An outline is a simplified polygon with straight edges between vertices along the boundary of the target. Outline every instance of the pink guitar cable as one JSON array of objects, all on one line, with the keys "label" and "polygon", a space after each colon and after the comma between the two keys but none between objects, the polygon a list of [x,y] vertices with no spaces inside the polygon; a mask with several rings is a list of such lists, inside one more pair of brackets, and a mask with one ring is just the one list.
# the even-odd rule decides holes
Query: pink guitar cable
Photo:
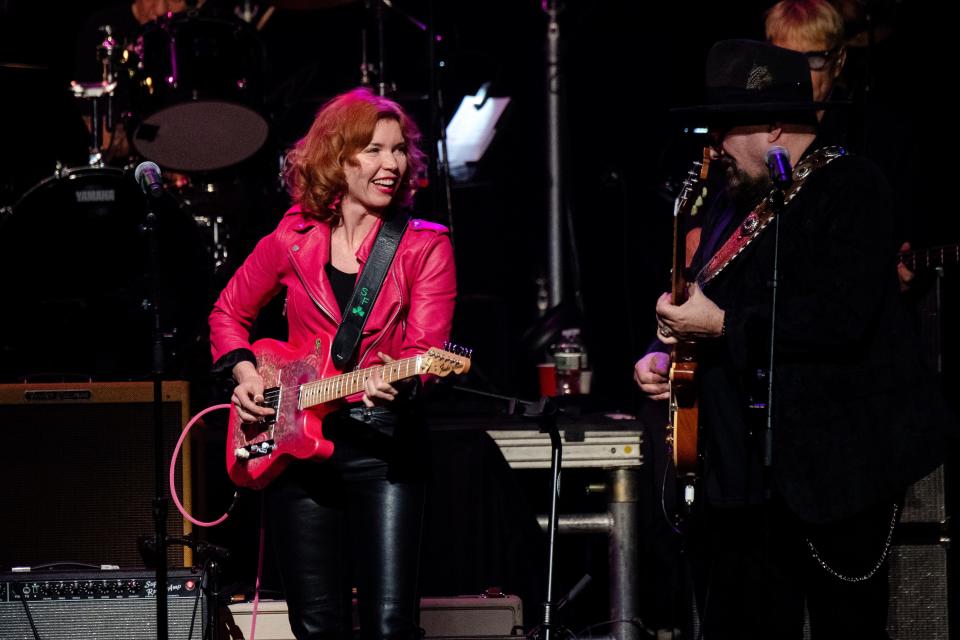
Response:
[{"label": "pink guitar cable", "polygon": [[[212,527],[220,524],[228,518],[229,511],[213,521],[207,522],[196,519],[186,511],[179,498],[175,483],[176,465],[183,443],[187,438],[191,428],[205,415],[214,411],[231,408],[231,404],[220,404],[206,408],[190,419],[183,429],[172,454],[169,471],[169,489],[174,503],[178,510],[185,519],[200,527]],[[265,521],[263,496],[261,492],[261,510],[260,533],[257,574],[255,585],[255,590],[251,620],[251,627],[249,640],[255,640],[256,623],[259,603],[260,587],[263,563],[265,532]]]}]

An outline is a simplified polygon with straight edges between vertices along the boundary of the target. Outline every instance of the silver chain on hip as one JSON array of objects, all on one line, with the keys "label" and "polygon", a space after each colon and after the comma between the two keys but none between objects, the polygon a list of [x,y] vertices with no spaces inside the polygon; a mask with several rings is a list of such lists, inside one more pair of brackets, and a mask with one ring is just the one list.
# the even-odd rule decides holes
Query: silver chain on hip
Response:
[{"label": "silver chain on hip", "polygon": [[830,566],[821,556],[810,538],[806,538],[807,544],[813,558],[820,566],[825,571],[843,582],[854,583],[863,582],[872,578],[881,567],[888,556],[891,548],[894,531],[896,524],[899,511],[899,505],[894,502],[889,528],[882,553],[880,557],[874,565],[866,574],[859,576],[849,576],[840,573]]}]

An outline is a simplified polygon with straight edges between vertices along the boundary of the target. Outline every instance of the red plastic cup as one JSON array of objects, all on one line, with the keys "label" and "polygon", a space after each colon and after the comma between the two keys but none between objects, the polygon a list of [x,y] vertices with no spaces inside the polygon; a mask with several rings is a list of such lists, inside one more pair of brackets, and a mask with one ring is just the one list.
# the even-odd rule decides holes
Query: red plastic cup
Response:
[{"label": "red plastic cup", "polygon": [[557,376],[556,365],[553,363],[543,363],[537,365],[538,369],[539,388],[542,396],[546,396],[553,397],[557,395]]}]

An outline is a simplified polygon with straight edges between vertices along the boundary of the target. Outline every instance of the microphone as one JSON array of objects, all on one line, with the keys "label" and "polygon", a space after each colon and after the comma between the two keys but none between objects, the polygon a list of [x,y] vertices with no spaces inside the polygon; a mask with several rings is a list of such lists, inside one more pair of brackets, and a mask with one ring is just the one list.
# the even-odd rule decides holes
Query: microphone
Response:
[{"label": "microphone", "polygon": [[160,197],[163,193],[163,186],[161,180],[161,172],[159,166],[153,162],[146,161],[139,164],[135,169],[134,176],[136,180],[145,194],[153,198]]},{"label": "microphone", "polygon": [[788,150],[781,146],[773,146],[766,152],[766,161],[771,180],[778,189],[785,189],[792,184],[792,168],[790,162],[790,156]]}]

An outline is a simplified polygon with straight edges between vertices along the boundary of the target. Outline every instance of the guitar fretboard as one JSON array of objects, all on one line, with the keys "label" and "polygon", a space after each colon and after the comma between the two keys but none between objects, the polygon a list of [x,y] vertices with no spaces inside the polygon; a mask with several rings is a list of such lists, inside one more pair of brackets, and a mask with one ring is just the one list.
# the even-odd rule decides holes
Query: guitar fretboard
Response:
[{"label": "guitar fretboard", "polygon": [[920,269],[925,269],[941,267],[950,264],[955,264],[960,263],[960,244],[953,244],[919,250],[909,251],[899,255],[899,259],[906,267],[912,271],[916,271]]},{"label": "guitar fretboard", "polygon": [[303,409],[334,400],[340,399],[364,390],[366,380],[378,369],[384,381],[390,383],[417,375],[424,372],[421,368],[423,356],[419,355],[380,365],[366,368],[319,380],[302,385],[300,389],[300,408]]}]

